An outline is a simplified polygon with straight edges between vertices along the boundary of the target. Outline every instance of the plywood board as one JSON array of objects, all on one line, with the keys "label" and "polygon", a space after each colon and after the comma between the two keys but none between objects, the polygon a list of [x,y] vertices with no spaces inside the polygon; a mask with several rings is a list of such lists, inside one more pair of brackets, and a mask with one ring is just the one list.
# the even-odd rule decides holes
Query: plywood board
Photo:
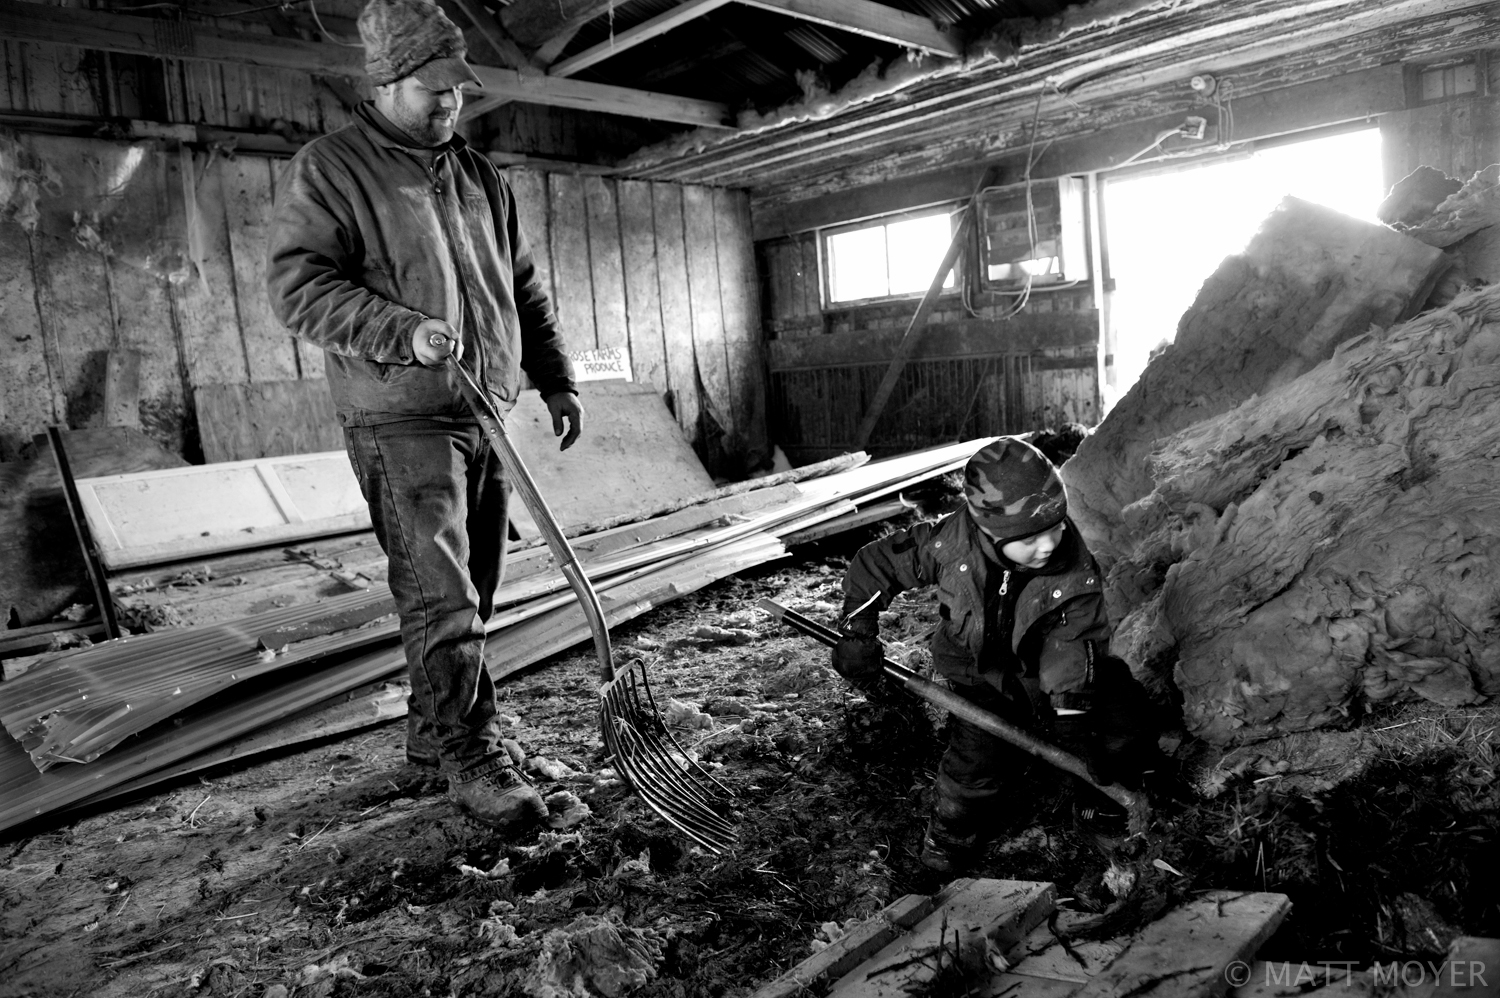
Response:
[{"label": "plywood board", "polygon": [[370,525],[368,510],[343,450],[328,453],[271,458],[78,480],[80,498],[106,568],[116,569],[288,541],[324,534],[365,529]]},{"label": "plywood board", "polygon": [[701,406],[701,393],[694,351],[683,216],[682,187],[672,184],[656,183],[652,185],[662,326],[667,362],[668,387],[672,409],[678,423],[695,443]]},{"label": "plywood board", "polygon": [[345,446],[326,381],[319,379],[202,386],[194,394],[203,453],[208,463],[330,451]]},{"label": "plywood board", "polygon": [[[601,521],[620,514],[661,508],[670,502],[712,490],[713,483],[653,387],[632,382],[600,381],[581,386],[581,398],[586,410],[581,437],[567,452],[559,452],[546,406],[535,392],[524,392],[520,404],[507,416],[506,426],[551,509],[564,526]],[[535,524],[518,502],[512,502],[511,513],[523,536],[535,536]]]}]

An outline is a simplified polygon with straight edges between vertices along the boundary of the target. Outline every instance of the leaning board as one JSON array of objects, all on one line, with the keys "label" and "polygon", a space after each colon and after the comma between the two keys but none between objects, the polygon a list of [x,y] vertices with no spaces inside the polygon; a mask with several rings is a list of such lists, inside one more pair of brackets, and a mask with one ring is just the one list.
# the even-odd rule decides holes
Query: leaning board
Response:
[{"label": "leaning board", "polygon": [[[78,480],[80,497],[105,566],[111,571],[369,528],[368,511],[344,451],[283,456]],[[559,453],[546,406],[533,391],[507,416],[506,427],[553,512],[565,526],[651,509],[712,490],[713,484],[659,396],[649,385],[598,381],[584,386],[584,434],[569,451]],[[529,515],[515,503],[511,511],[523,536],[536,533]]]}]

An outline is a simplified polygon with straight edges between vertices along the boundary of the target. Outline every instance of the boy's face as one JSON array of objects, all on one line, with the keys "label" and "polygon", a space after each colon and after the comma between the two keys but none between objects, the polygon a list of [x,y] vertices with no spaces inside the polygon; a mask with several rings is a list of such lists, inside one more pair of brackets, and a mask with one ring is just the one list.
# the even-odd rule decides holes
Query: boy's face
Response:
[{"label": "boy's face", "polygon": [[[1060,543],[1066,528],[1066,522],[1062,521],[1049,529],[1030,536],[1012,540],[1000,545],[1000,553],[1012,562],[1022,567],[1035,570],[1044,567]],[[991,532],[981,527],[985,534],[998,544],[1001,540]]]}]

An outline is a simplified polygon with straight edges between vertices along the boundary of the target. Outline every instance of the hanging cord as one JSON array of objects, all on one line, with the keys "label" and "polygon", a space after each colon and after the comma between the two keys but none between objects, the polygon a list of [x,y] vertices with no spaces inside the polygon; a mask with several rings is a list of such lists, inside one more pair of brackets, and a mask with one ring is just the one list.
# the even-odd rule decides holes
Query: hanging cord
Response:
[{"label": "hanging cord", "polygon": [[321,20],[316,7],[315,0],[306,0],[311,11],[315,22],[326,40],[345,47],[358,48],[363,48],[363,44],[346,42],[339,39],[328,31]]}]

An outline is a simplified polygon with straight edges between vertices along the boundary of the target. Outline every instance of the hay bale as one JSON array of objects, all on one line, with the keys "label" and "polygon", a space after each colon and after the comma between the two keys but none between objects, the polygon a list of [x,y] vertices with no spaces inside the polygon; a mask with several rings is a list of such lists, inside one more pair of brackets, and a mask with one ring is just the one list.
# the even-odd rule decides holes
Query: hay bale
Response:
[{"label": "hay bale", "polygon": [[1153,488],[1146,461],[1157,441],[1193,424],[1229,410],[1249,398],[1287,384],[1328,357],[1340,342],[1414,313],[1447,263],[1441,252],[1380,225],[1359,221],[1324,207],[1288,197],[1265,222],[1243,254],[1228,257],[1204,285],[1194,305],[1182,316],[1175,342],[1151,362],[1140,379],[1062,470],[1070,495],[1070,512],[1106,570],[1131,554],[1138,538],[1120,512]]},{"label": "hay bale", "polygon": [[1115,652],[1138,666],[1173,667],[1189,731],[1217,743],[1239,742],[1345,722],[1372,701],[1415,696],[1453,707],[1500,693],[1500,420],[1500,285],[1465,293],[1448,306],[1392,329],[1361,336],[1304,376],[1166,440],[1150,461],[1154,489],[1121,513],[1141,539],[1111,578],[1161,577],[1161,589],[1148,594],[1121,586],[1113,601],[1129,610],[1117,634]]}]

